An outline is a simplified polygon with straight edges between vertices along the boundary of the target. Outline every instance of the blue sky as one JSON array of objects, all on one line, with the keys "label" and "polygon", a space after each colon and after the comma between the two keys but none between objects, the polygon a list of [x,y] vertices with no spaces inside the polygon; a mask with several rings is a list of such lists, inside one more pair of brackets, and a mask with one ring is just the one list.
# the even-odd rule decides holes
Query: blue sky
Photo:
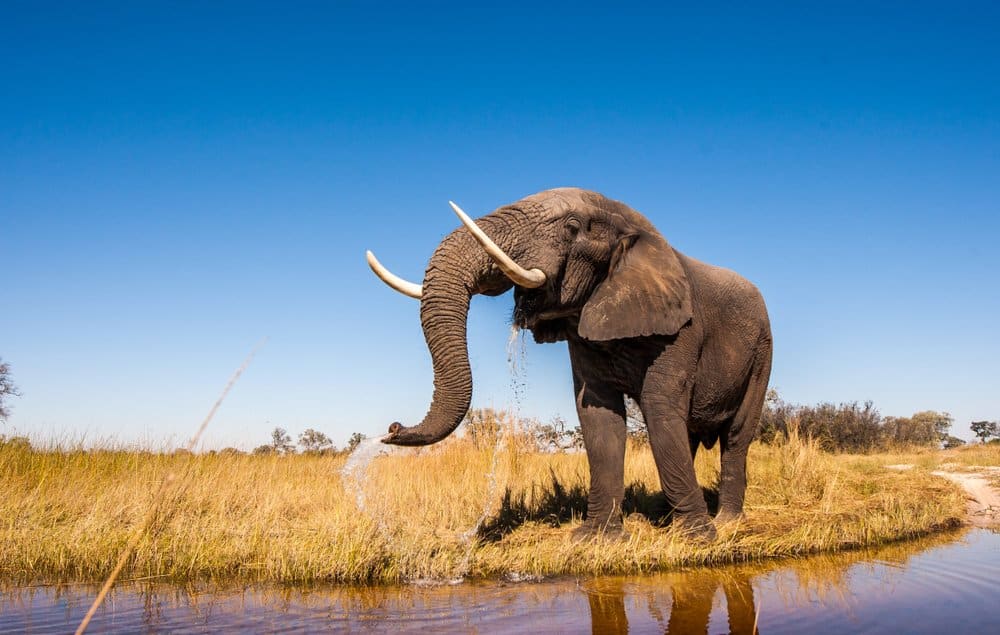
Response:
[{"label": "blue sky", "polygon": [[[429,404],[432,376],[414,302],[387,289],[367,270],[363,251],[370,248],[395,272],[417,282],[437,242],[459,224],[446,205],[451,198],[475,215],[549,187],[572,185],[598,190],[645,213],[677,248],[691,256],[737,270],[760,286],[769,304],[776,343],[772,385],[792,402],[873,400],[885,415],[944,409],[957,417],[954,431],[968,439],[970,420],[999,418],[1000,214],[1000,14],[988,3],[818,5],[814,8],[712,4],[696,10],[681,7],[503,4],[501,9],[442,3],[262,4],[5,3],[0,22],[0,244],[5,274],[0,294],[0,356],[11,364],[22,392],[4,432],[88,442],[180,443],[194,430],[235,368],[259,339],[269,338],[212,423],[206,444],[252,448],[279,424],[294,434],[313,426],[343,444],[351,432],[380,435],[392,420],[417,423]],[[516,397],[506,355],[511,295],[474,301],[469,326],[476,404],[518,408],[526,416],[575,418],[565,345],[528,345]]]}]

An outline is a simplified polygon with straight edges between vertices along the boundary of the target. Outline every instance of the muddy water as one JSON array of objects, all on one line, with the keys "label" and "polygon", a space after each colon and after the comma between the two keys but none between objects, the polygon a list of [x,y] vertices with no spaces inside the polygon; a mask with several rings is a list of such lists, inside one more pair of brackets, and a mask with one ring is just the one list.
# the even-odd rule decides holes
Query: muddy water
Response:
[{"label": "muddy water", "polygon": [[[815,557],[760,566],[719,567],[651,576],[553,580],[537,582],[474,582],[437,586],[279,588],[256,585],[238,587],[202,584],[182,586],[150,582],[128,582],[115,589],[92,623],[90,632],[305,632],[328,631],[373,632],[589,632],[752,633],[755,626],[762,633],[1000,633],[1000,534],[978,529],[959,534],[834,557]],[[0,632],[71,632],[84,614],[97,588],[89,585],[29,586],[6,584],[0,593]]]}]

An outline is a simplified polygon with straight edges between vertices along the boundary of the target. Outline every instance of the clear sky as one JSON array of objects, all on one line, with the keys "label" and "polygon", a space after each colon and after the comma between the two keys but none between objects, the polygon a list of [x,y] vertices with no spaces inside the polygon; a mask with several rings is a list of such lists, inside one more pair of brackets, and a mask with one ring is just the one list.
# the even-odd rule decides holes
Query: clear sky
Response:
[{"label": "clear sky", "polygon": [[[22,394],[3,433],[94,442],[180,443],[192,433],[235,368],[259,339],[269,338],[212,423],[206,443],[250,448],[266,441],[272,427],[320,429],[342,446],[351,432],[381,435],[392,420],[417,423],[430,403],[432,374],[418,319],[418,303],[389,290],[368,271],[363,252],[370,247],[394,272],[417,282],[437,242],[458,225],[449,198],[476,216],[542,189],[569,185],[598,190],[645,213],[675,247],[694,257],[737,270],[758,285],[769,304],[776,346],[772,383],[791,402],[872,400],[886,416],[934,408],[956,415],[955,432],[968,439],[971,419],[1000,419],[1000,259],[1000,14],[994,3],[817,3],[815,9],[713,4],[694,10],[666,5],[509,3],[487,9],[468,3],[7,3],[0,10],[0,357],[11,363]],[[514,391],[506,353],[512,297],[474,299],[469,327],[476,405],[515,406],[526,416],[575,418],[566,346],[526,344],[522,390]]]}]

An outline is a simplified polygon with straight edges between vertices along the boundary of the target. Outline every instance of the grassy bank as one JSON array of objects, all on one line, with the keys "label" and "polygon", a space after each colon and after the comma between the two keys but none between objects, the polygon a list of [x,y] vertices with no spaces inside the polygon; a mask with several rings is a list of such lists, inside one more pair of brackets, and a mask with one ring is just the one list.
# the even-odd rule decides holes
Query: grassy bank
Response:
[{"label": "grassy bank", "polygon": [[[657,526],[665,511],[649,449],[630,448],[626,466],[628,540],[595,543],[570,540],[583,508],[587,471],[585,455],[524,453],[508,438],[499,452],[456,439],[416,453],[378,458],[371,464],[361,490],[365,512],[359,512],[356,492],[342,483],[343,456],[167,455],[133,451],[39,451],[15,444],[0,445],[0,576],[22,579],[54,576],[98,580],[110,570],[129,537],[151,508],[158,510],[151,532],[140,541],[123,578],[158,576],[171,579],[223,577],[290,582],[392,582],[415,579],[478,576],[625,573],[668,569],[683,565],[751,560],[876,545],[957,525],[964,514],[964,499],[957,487],[928,474],[934,463],[950,460],[957,453],[926,452],[915,455],[831,455],[794,436],[776,447],[756,444],[751,450],[746,522],[723,529],[716,544],[693,544],[671,528]],[[718,475],[718,453],[701,451],[697,463],[699,479],[711,497]],[[161,479],[168,473],[176,476],[164,499],[154,498]],[[914,462],[919,468],[903,473],[884,469],[885,463]],[[465,534],[485,511],[485,522],[471,543]]]}]

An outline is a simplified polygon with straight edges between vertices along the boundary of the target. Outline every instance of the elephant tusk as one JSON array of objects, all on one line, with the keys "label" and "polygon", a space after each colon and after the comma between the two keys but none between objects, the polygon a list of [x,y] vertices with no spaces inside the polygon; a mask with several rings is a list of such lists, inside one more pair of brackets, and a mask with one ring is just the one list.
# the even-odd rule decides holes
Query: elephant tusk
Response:
[{"label": "elephant tusk", "polygon": [[497,265],[514,283],[527,288],[538,288],[546,282],[546,274],[539,269],[535,268],[528,270],[520,266],[512,259],[484,233],[482,229],[453,202],[449,201],[450,205],[462,222]]},{"label": "elephant tusk", "polygon": [[367,262],[374,273],[384,282],[390,287],[403,294],[419,300],[422,296],[422,286],[405,280],[393,274],[380,263],[370,250],[366,252]]}]

